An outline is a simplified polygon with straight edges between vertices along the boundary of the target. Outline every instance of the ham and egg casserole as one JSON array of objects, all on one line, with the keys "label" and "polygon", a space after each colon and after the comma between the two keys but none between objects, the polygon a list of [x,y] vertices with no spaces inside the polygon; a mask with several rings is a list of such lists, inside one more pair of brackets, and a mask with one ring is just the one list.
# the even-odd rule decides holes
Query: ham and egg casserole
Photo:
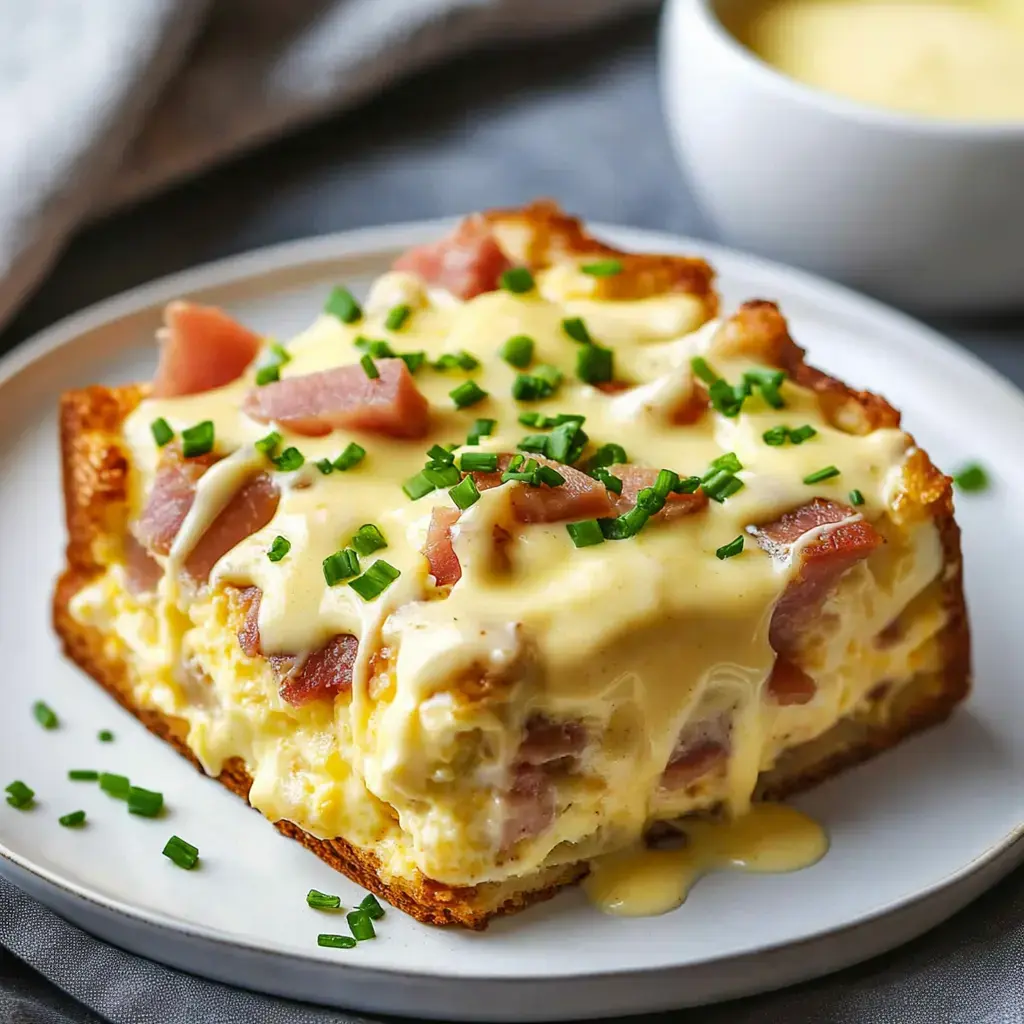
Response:
[{"label": "ham and egg casserole", "polygon": [[312,327],[287,343],[260,337],[220,311],[182,301],[166,307],[158,372],[151,384],[67,393],[61,415],[70,549],[55,601],[56,624],[69,655],[148,726],[337,868],[423,921],[478,926],[554,891],[671,823],[714,814],[737,820],[758,800],[803,788],[941,718],[967,693],[969,670],[959,548],[949,483],[901,428],[895,409],[808,366],[775,305],[757,300],[719,318],[710,268],[698,259],[621,253],[597,241],[550,203],[468,217],[448,239],[405,253],[361,301],[339,286]]}]

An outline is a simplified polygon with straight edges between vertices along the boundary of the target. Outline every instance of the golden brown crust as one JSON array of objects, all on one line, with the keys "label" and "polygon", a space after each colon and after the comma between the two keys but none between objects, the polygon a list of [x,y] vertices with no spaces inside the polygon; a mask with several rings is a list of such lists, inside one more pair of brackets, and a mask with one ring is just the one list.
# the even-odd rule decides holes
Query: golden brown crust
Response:
[{"label": "golden brown crust", "polygon": [[[185,744],[185,722],[139,706],[133,699],[126,665],[110,653],[102,632],[75,621],[70,611],[70,600],[103,569],[96,548],[117,543],[126,526],[129,466],[118,440],[121,423],[146,393],[141,386],[112,389],[93,387],[65,394],[61,406],[62,460],[69,539],[67,568],[58,581],[53,604],[54,623],[67,655],[157,736],[170,743],[198,768],[198,762]],[[947,568],[939,586],[949,617],[941,636],[941,668],[920,675],[890,702],[882,700],[809,743],[786,753],[772,770],[762,775],[757,796],[777,799],[808,788],[896,744],[910,734],[944,719],[968,693],[970,674],[969,637],[962,590],[959,529],[954,521],[950,481],[934,467],[924,452],[915,451],[907,463],[897,514],[933,518],[939,528]],[[382,881],[376,857],[341,839],[317,840],[290,822],[280,822],[275,826],[350,878],[422,922],[484,928],[491,917],[523,909],[583,877],[587,869],[584,863],[565,865],[516,884],[453,888],[427,879]],[[795,379],[819,390],[826,413],[837,426],[855,433],[898,423],[898,413],[878,396],[853,390],[804,364],[802,350],[790,339],[785,322],[773,304],[748,302],[723,328],[722,342],[742,348],[764,362],[786,368]],[[252,782],[242,762],[234,761],[219,775],[220,782],[245,799]],[[574,228],[562,226],[570,243],[575,244]]]}]

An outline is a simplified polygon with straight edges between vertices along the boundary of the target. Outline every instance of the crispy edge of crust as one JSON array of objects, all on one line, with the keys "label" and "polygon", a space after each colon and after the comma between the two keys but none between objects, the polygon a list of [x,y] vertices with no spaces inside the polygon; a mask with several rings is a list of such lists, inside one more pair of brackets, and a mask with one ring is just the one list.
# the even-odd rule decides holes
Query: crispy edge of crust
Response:
[{"label": "crispy edge of crust", "polygon": [[[146,727],[202,770],[185,742],[185,722],[139,706],[132,699],[126,665],[106,653],[103,633],[73,620],[70,600],[104,568],[95,555],[96,545],[125,530],[129,463],[118,441],[121,424],[147,392],[141,385],[112,389],[96,386],[65,394],[61,401],[60,428],[68,537],[68,566],[57,582],[53,604],[54,626],[67,655]],[[963,595],[959,529],[954,519],[950,480],[937,470],[922,450],[915,450],[909,459],[901,514],[935,519],[946,559],[941,596],[950,617],[940,636],[942,667],[938,672],[924,673],[903,688],[893,714],[880,723],[869,712],[845,719],[824,735],[785,754],[773,769],[761,775],[756,797],[776,800],[800,792],[888,749],[910,735],[945,719],[970,690],[970,641]],[[508,886],[449,887],[428,879],[383,881],[376,857],[341,839],[318,840],[290,822],[277,822],[275,828],[304,845],[329,865],[423,923],[483,929],[494,916],[513,913],[547,898],[586,875],[586,863],[559,865],[526,882],[534,888],[511,892]],[[766,362],[787,368],[795,379],[827,396],[826,415],[838,426],[856,433],[899,424],[899,414],[881,397],[852,389],[803,363],[803,353],[790,338],[783,318],[773,304],[759,301],[746,304],[725,324],[723,338],[728,344],[741,344]],[[217,780],[246,800],[252,779],[237,759],[228,764]]]}]

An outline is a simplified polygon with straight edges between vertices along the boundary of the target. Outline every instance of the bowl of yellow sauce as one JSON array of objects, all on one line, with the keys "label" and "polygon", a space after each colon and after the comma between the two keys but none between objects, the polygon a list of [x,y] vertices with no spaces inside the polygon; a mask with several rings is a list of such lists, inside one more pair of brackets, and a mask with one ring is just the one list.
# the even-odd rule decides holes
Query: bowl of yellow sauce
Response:
[{"label": "bowl of yellow sauce", "polygon": [[920,309],[972,312],[1024,307],[1024,0],[667,0],[662,30],[661,81],[668,129],[696,197],[722,237],[737,246],[812,269],[898,303]]}]

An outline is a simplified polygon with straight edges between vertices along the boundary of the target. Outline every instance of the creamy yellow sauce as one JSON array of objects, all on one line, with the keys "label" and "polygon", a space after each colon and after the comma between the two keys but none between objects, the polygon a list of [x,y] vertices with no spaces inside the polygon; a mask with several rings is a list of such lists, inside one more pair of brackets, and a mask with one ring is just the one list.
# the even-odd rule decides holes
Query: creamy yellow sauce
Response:
[{"label": "creamy yellow sauce", "polygon": [[[143,402],[123,428],[133,470],[133,515],[149,491],[159,458],[149,424],[164,416],[176,432],[206,418],[214,420],[218,450],[230,456],[203,477],[157,596],[134,599],[118,564],[76,597],[73,612],[100,627],[135,665],[137,699],[189,722],[189,746],[211,774],[238,756],[254,778],[251,803],[272,819],[288,819],[320,837],[342,836],[378,855],[384,877],[424,875],[452,885],[499,881],[635,845],[649,821],[722,806],[737,817],[748,811],[757,778],[787,748],[821,734],[858,707],[881,679],[897,687],[919,671],[943,618],[934,616],[885,649],[873,640],[940,572],[943,554],[932,522],[887,528],[911,440],[892,428],[857,437],[829,426],[813,393],[785,381],[781,411],[754,395],[736,420],[713,414],[683,429],[668,414],[694,385],[689,359],[703,353],[723,377],[736,382],[752,363],[717,346],[718,323],[705,324],[702,303],[683,293],[618,303],[592,298],[593,279],[563,265],[540,274],[535,294],[487,293],[465,303],[425,289],[405,274],[385,274],[368,298],[363,322],[348,326],[326,315],[290,343],[283,378],[358,361],[356,337],[387,338],[396,351],[471,352],[481,363],[471,372],[422,369],[414,380],[431,404],[431,436],[412,442],[340,431],[319,439],[285,436],[307,456],[302,470],[276,476],[283,496],[272,522],[220,559],[207,592],[183,591],[173,571],[259,458],[251,446],[270,429],[239,412],[254,374],[206,395]],[[476,417],[497,419],[495,433],[470,450],[507,452],[531,429],[516,422],[522,410],[581,413],[593,444],[619,442],[633,462],[698,475],[723,451],[739,455],[745,487],[724,503],[672,522],[653,522],[632,540],[576,549],[562,524],[520,524],[512,517],[509,486],[489,490],[462,516],[453,536],[464,576],[449,592],[435,587],[422,552],[433,507],[453,507],[445,490],[411,502],[400,484],[421,469],[431,444],[463,442]],[[778,706],[762,693],[773,659],[767,624],[797,562],[772,560],[746,531],[818,497],[844,501],[854,487],[866,498],[857,513],[887,531],[890,543],[845,577],[806,652],[820,690],[808,705]],[[504,850],[505,789],[525,723],[534,715],[582,720],[594,738],[575,769],[559,778],[552,826]],[[309,651],[340,632],[360,638],[351,694],[297,709],[283,702],[268,664],[243,655],[235,638],[240,619],[225,587],[255,585],[263,590],[259,621],[264,653]],[[685,791],[665,792],[658,783],[684,725],[715,713],[731,715],[731,751],[726,770]],[[378,553],[402,574],[382,596],[367,603],[346,585],[326,586],[321,564],[365,522],[378,525],[389,545]],[[607,395],[575,379],[576,344],[561,329],[566,316],[581,316],[595,340],[614,349],[618,374],[642,385],[622,395]],[[557,365],[567,376],[554,398],[528,405],[511,400],[515,371],[497,356],[503,342],[520,333],[535,339],[535,361]],[[779,424],[813,424],[819,435],[799,446],[768,447],[761,435]],[[338,454],[353,439],[368,450],[361,466],[323,477],[312,463]],[[448,392],[470,377],[490,394],[471,409],[456,410]],[[397,301],[414,308],[402,331],[386,331],[383,318]],[[810,487],[802,478],[833,463],[840,477]],[[278,534],[292,543],[287,557],[271,563],[266,554]],[[507,565],[494,557],[494,527],[507,531]],[[742,534],[744,552],[722,561],[715,550]]]},{"label": "creamy yellow sauce", "polygon": [[626,850],[596,858],[583,886],[589,900],[603,912],[618,916],[650,916],[665,913],[681,905],[696,881],[705,874],[727,869],[759,873],[789,872],[805,868],[822,859],[828,848],[828,838],[820,825],[801,812],[784,805],[764,803],[754,805],[747,814],[733,819],[691,822],[685,825],[684,844],[680,849],[664,850],[640,848]]},{"label": "creamy yellow sauce", "polygon": [[1024,4],[1017,0],[755,0],[728,5],[724,11],[727,27],[748,48],[783,73],[807,85],[870,105],[929,117],[971,121],[1008,121],[1024,119]]}]

